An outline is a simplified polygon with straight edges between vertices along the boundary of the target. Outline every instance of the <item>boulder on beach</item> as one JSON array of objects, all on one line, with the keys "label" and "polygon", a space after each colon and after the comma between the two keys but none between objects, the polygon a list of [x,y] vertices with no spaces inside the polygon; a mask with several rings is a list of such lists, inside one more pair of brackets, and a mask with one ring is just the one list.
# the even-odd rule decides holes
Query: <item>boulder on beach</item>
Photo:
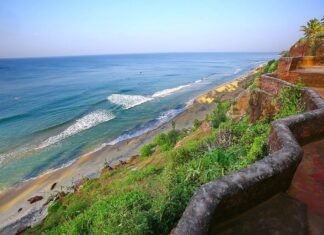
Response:
[{"label": "boulder on beach", "polygon": [[43,196],[35,196],[30,198],[27,200],[31,203],[29,204],[32,204],[43,199]]}]

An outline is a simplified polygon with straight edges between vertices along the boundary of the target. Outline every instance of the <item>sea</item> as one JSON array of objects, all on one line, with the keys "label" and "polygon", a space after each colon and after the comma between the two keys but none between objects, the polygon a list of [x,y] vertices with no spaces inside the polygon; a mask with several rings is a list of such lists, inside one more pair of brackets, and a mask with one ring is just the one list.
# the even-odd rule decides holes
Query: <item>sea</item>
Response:
[{"label": "sea", "polygon": [[35,58],[0,59],[0,191],[21,182],[38,176],[44,173],[69,165],[82,154],[102,148],[139,135],[156,128],[185,110],[194,98],[214,87],[239,77],[256,67],[278,57],[278,53],[163,53],[159,54],[136,54]]}]

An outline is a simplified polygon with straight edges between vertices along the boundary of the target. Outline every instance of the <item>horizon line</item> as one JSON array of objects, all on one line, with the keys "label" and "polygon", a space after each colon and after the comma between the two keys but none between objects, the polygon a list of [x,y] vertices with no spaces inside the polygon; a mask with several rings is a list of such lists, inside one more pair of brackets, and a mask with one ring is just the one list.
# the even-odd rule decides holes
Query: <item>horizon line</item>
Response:
[{"label": "horizon line", "polygon": [[95,56],[108,56],[129,55],[140,55],[161,54],[188,54],[193,53],[191,54],[198,53],[276,53],[280,54],[282,52],[274,51],[207,51],[201,51],[173,52],[169,51],[171,52],[136,52],[124,53],[120,53],[94,54],[90,54],[70,55],[57,55],[41,56],[37,56],[17,57],[0,57],[0,60],[22,59],[32,59],[53,58],[59,58],[80,57],[85,57],[90,56],[88,57]]}]

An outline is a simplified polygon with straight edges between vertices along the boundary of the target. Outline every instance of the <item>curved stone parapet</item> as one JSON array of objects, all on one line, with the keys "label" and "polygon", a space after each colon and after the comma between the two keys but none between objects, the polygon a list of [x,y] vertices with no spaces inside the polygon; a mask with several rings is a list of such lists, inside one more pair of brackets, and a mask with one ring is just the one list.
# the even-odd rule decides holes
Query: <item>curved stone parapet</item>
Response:
[{"label": "curved stone parapet", "polygon": [[[287,190],[291,182],[293,176],[303,156],[303,150],[301,145],[312,141],[324,137],[324,100],[311,89],[305,88],[303,91],[303,97],[306,107],[307,112],[275,121],[272,124],[272,129],[268,141],[268,145],[270,154],[246,168],[205,184],[201,186],[191,199],[177,226],[171,233],[174,235],[197,235],[208,234],[212,224],[221,222],[257,205],[263,201],[268,199],[278,193]],[[273,74],[270,74],[261,76],[260,83],[261,89],[273,95],[277,95],[285,86],[295,86],[292,84],[275,78]]]}]

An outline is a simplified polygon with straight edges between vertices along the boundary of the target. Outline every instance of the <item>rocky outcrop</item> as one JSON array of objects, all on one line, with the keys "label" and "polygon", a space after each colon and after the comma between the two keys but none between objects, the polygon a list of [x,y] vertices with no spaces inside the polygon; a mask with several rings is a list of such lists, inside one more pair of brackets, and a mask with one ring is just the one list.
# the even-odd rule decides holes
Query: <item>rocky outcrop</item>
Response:
[{"label": "rocky outcrop", "polygon": [[305,40],[301,39],[291,47],[289,51],[289,55],[290,57],[294,57],[305,56],[311,53],[312,49],[312,48],[309,43]]},{"label": "rocky outcrop", "polygon": [[[315,139],[324,137],[324,100],[310,89],[303,89],[303,96],[307,112],[302,114],[278,120],[272,123],[272,128],[268,143],[270,154],[246,168],[201,186],[191,199],[177,226],[171,233],[177,235],[184,234],[188,235],[207,234],[210,230],[211,224],[219,223],[233,216],[257,205],[273,196],[279,192],[287,190],[289,186],[295,171],[303,156],[303,150],[300,145],[311,141]],[[260,82],[261,88],[266,94],[277,95],[284,87],[294,85],[278,79],[273,76],[262,75]]]},{"label": "rocky outcrop", "polygon": [[276,111],[276,108],[273,103],[273,99],[274,95],[263,90],[259,89],[255,89],[251,94],[251,96],[249,102],[249,107],[251,111],[249,119],[249,122],[252,123],[260,119],[266,119],[270,120],[273,118]]},{"label": "rocky outcrop", "polygon": [[238,97],[237,96],[236,101],[234,105],[232,105],[228,113],[227,114],[228,118],[229,118],[235,122],[240,120],[243,116],[244,117],[249,110],[249,103],[251,95],[251,92],[248,90],[244,90],[244,91],[240,93]]}]

